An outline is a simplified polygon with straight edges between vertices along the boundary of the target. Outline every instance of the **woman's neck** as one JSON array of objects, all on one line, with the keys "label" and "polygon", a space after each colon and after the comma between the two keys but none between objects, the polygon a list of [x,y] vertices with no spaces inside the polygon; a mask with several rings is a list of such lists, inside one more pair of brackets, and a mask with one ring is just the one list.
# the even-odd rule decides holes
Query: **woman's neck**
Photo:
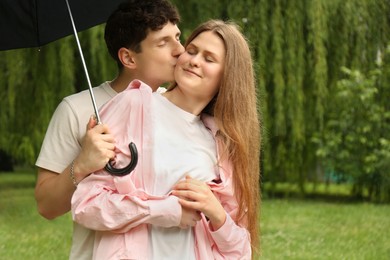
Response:
[{"label": "woman's neck", "polygon": [[185,111],[186,111],[197,116],[199,115],[206,106],[208,102],[203,102],[198,99],[194,98],[194,97],[184,93],[181,91],[180,87],[177,86],[171,90],[164,93],[163,92],[163,96],[169,100],[169,101]]}]

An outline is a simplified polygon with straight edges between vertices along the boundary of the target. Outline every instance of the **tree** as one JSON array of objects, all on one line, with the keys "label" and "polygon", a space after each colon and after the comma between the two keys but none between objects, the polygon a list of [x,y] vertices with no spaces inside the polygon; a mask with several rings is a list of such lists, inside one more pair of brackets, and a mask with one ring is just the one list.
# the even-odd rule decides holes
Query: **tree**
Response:
[{"label": "tree", "polygon": [[[22,49],[0,52],[1,63],[0,68],[0,97],[2,101],[0,105],[0,147],[6,154],[11,155],[14,161],[22,164],[33,165],[36,159],[50,119],[56,107],[63,97],[84,89],[88,87],[78,50],[73,36],[69,36],[39,48]],[[103,38],[104,26],[101,25],[80,33],[87,65],[93,86],[104,80],[112,79],[116,70],[116,64],[109,59]]]},{"label": "tree", "polygon": [[[387,104],[389,99],[382,88],[390,83],[389,55],[385,51],[390,39],[390,2],[386,0],[304,0],[300,1],[282,0],[173,0],[183,17],[180,26],[183,41],[198,24],[212,18],[233,21],[240,25],[251,46],[257,79],[262,128],[262,181],[271,183],[288,182],[297,186],[301,194],[305,195],[305,182],[321,180],[327,167],[339,167],[331,150],[340,145],[342,150],[352,149],[356,158],[365,157],[369,149],[375,149],[375,155],[348,169],[338,169],[346,176],[357,180],[358,170],[352,171],[352,167],[363,171],[372,178],[386,183],[387,151],[388,139],[381,137],[376,144],[369,140],[364,149],[357,148],[358,141],[339,143],[336,130],[342,130],[341,126],[337,129],[334,124],[338,122],[339,108],[367,95],[366,90],[376,88],[378,92],[366,97],[366,111],[356,112],[354,120],[359,122],[369,116],[368,112],[383,115],[390,109]],[[87,84],[73,37],[71,36],[42,47],[39,51],[35,49],[0,52],[0,133],[0,149],[11,155],[20,162],[33,165],[50,118],[55,108],[64,96],[87,88]],[[115,77],[116,68],[108,54],[103,39],[104,24],[79,34],[93,86],[104,80],[109,80]],[[376,129],[388,129],[388,118],[379,122],[366,121]],[[358,92],[344,91],[343,101],[340,96],[342,84],[347,89],[355,88]],[[383,66],[376,65],[376,56],[382,56]],[[362,193],[362,186],[355,185],[356,194]],[[384,187],[377,188],[371,185],[371,195]],[[379,137],[379,130],[371,130]],[[362,132],[352,134],[357,138]]]},{"label": "tree", "polygon": [[[347,77],[339,81],[335,90],[333,108],[326,125],[325,132],[324,144],[317,152],[318,156],[323,158],[329,168],[331,168],[344,177],[352,181],[353,185],[352,195],[363,198],[364,188],[368,190],[369,197],[374,201],[390,201],[390,114],[389,97],[390,89],[388,75],[383,73],[390,70],[390,64],[383,64],[379,63],[377,68],[370,71],[365,75],[359,71],[342,68]],[[390,61],[387,56],[386,62]]]}]

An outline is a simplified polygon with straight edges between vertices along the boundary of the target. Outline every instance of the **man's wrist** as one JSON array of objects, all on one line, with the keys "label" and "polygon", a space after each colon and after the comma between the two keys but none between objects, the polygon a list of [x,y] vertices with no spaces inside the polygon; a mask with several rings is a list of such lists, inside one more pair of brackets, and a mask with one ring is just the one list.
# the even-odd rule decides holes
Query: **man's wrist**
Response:
[{"label": "man's wrist", "polygon": [[78,184],[77,180],[76,179],[74,170],[75,160],[73,160],[71,164],[70,171],[70,178],[75,187],[77,188]]}]

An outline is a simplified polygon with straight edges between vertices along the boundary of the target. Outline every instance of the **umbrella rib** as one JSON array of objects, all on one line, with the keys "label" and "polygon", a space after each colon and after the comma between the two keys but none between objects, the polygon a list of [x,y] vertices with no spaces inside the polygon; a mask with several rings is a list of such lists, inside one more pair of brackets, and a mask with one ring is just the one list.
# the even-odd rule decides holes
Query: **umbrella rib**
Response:
[{"label": "umbrella rib", "polygon": [[73,29],[79,51],[81,58],[85,74],[87,79],[89,90],[90,95],[97,121],[98,124],[102,123],[101,122],[100,118],[95,99],[93,92],[92,86],[90,80],[89,75],[82,50],[79,40],[77,32],[73,18],[70,6],[68,0],[65,0],[66,2],[69,14]]},{"label": "umbrella rib", "polygon": [[39,15],[38,8],[38,0],[35,0],[34,2],[35,16],[35,20],[34,18],[35,24],[35,28],[37,36],[37,46],[42,46],[41,43],[40,37],[39,24],[38,13]]}]

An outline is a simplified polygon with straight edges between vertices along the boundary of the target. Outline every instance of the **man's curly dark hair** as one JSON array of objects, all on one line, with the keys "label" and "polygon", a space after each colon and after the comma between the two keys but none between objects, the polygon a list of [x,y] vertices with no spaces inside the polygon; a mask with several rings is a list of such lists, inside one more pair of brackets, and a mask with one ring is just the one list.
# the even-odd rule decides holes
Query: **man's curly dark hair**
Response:
[{"label": "man's curly dark hair", "polygon": [[141,43],[146,37],[149,31],[156,31],[161,29],[169,22],[175,24],[179,23],[180,19],[179,13],[175,6],[171,4],[168,0],[127,0],[119,5],[117,9],[111,14],[106,23],[105,32],[105,40],[109,53],[118,64],[120,69],[122,65],[117,55],[119,49],[123,47],[128,48],[137,53],[141,52]]}]

